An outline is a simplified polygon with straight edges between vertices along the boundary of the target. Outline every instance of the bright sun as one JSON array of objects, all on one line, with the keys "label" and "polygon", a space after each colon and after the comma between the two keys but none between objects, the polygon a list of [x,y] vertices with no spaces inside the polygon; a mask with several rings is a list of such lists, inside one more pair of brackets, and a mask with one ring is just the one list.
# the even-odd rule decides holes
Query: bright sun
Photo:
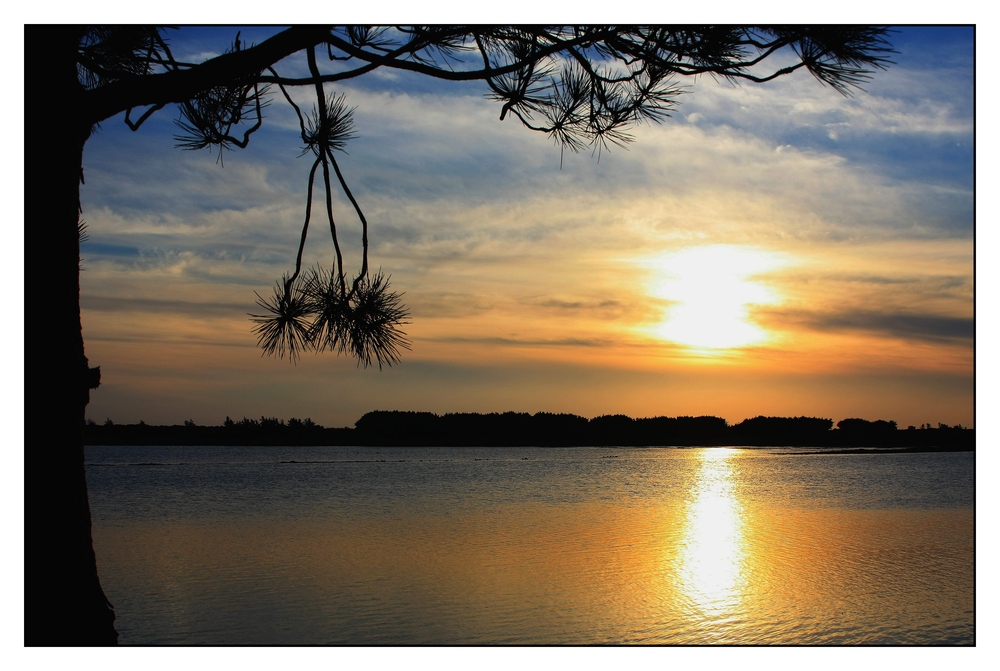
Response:
[{"label": "bright sun", "polygon": [[725,349],[757,344],[767,339],[769,333],[747,319],[749,305],[772,304],[778,302],[778,296],[768,287],[752,280],[753,276],[780,267],[786,263],[779,255],[748,247],[728,245],[712,245],[689,248],[655,257],[646,262],[660,272],[651,287],[653,295],[674,302],[668,309],[665,321],[654,327],[653,331],[660,338],[696,349]]}]

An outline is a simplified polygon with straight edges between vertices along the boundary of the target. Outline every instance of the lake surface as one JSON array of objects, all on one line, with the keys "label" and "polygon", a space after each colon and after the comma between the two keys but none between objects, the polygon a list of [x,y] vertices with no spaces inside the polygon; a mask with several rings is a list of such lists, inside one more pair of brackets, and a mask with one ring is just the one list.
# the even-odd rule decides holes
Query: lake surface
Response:
[{"label": "lake surface", "polygon": [[143,644],[974,644],[974,453],[793,454],[794,449],[217,447],[100,447],[86,448],[94,539],[102,585],[116,609],[121,644]]}]

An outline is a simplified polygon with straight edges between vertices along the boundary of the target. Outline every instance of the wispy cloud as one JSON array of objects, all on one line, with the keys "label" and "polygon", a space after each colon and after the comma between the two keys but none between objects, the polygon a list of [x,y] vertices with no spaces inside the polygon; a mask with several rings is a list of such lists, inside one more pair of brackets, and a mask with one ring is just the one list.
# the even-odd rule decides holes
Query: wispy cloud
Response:
[{"label": "wispy cloud", "polygon": [[[119,421],[135,420],[112,409],[137,406],[126,397],[145,394],[180,408],[198,408],[182,399],[227,394],[248,404],[227,414],[272,414],[281,410],[263,407],[269,394],[327,424],[348,424],[374,404],[445,411],[520,409],[562,395],[549,409],[637,414],[690,413],[727,414],[710,403],[728,404],[734,413],[796,413],[839,403],[847,413],[849,385],[822,381],[815,360],[836,361],[846,375],[878,374],[953,375],[959,388],[971,377],[973,193],[971,42],[941,46],[941,57],[909,52],[854,98],[844,98],[805,74],[740,88],[700,78],[665,124],[635,128],[635,144],[606,154],[561,154],[549,139],[505,119],[480,85],[451,85],[401,72],[338,85],[356,111],[357,137],[337,159],[370,221],[371,263],[387,272],[411,309],[414,348],[400,368],[368,378],[348,361],[318,356],[298,366],[258,358],[245,314],[293,263],[304,215],[309,158],[302,158],[296,117],[279,98],[247,150],[218,155],[175,150],[171,113],[157,115],[137,134],[110,119],[87,145],[83,207],[91,238],[83,247],[82,297],[88,356],[108,374],[92,408]],[[758,278],[781,296],[781,304],[751,309],[753,322],[777,334],[773,343],[703,360],[645,332],[668,312],[669,303],[648,290],[654,272],[640,259],[692,246],[740,245],[788,256],[794,263]],[[359,267],[361,228],[349,203],[339,194],[333,204],[348,268]],[[222,50],[233,36],[215,28],[178,35],[177,51],[193,58]],[[316,208],[304,262],[329,264],[334,250],[321,207]],[[329,390],[333,374],[360,391],[349,401]],[[971,423],[970,414],[898,421]],[[558,385],[530,372],[550,359]],[[759,408],[750,410],[737,388],[754,389]],[[812,371],[814,382],[790,381],[789,370]],[[259,42],[272,29],[254,28],[242,36]],[[305,64],[292,60],[281,71],[301,75]],[[233,353],[198,343],[240,343]],[[485,350],[498,369],[478,366]],[[236,383],[210,382],[206,369]],[[795,407],[780,394],[810,398]],[[293,94],[308,107],[311,91]],[[886,382],[881,388],[903,390],[907,385]],[[458,381],[454,393],[441,380]]]},{"label": "wispy cloud", "polygon": [[771,323],[782,322],[820,331],[846,331],[855,330],[872,332],[895,338],[933,342],[971,341],[975,334],[975,324],[972,318],[922,314],[892,313],[860,309],[831,313],[820,313],[801,311],[785,311],[771,310],[766,313]]},{"label": "wispy cloud", "polygon": [[455,337],[427,338],[427,340],[435,342],[495,345],[522,347],[583,347],[587,348],[608,346],[609,342],[605,340],[596,340],[576,338],[567,338],[550,340],[546,339],[523,339],[492,337],[481,338]]}]

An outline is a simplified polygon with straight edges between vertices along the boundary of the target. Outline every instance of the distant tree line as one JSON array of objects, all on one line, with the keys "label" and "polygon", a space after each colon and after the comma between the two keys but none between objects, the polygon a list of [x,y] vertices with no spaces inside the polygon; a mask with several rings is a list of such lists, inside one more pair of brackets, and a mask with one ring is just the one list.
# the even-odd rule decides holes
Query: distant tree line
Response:
[{"label": "distant tree line", "polygon": [[262,417],[258,420],[246,418],[235,422],[228,415],[221,426],[200,426],[191,420],[185,420],[183,425],[154,426],[144,423],[119,425],[108,419],[101,425],[89,420],[84,429],[84,443],[90,445],[316,445],[342,445],[357,444],[353,438],[355,431],[349,428],[326,428],[308,419],[291,418],[287,422],[274,417]]},{"label": "distant tree line", "polygon": [[572,414],[536,413],[454,413],[439,415],[428,412],[394,411],[371,411],[360,418],[353,428],[325,428],[308,418],[283,420],[272,417],[234,421],[228,416],[222,426],[198,426],[189,419],[183,425],[153,426],[144,423],[117,426],[109,419],[102,426],[90,420],[85,428],[85,443],[95,445],[317,445],[406,446],[751,446],[838,447],[852,448],[875,447],[921,448],[943,450],[970,450],[974,448],[974,429],[939,424],[935,429],[928,424],[899,431],[895,421],[848,418],[834,424],[832,419],[808,417],[754,417],[733,425],[715,416],[631,418],[625,415],[605,415],[590,419]]}]

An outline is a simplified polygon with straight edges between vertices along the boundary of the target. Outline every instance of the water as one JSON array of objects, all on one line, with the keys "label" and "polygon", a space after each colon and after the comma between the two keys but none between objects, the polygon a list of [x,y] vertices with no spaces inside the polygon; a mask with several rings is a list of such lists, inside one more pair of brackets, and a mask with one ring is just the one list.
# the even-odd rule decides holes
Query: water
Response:
[{"label": "water", "polygon": [[974,454],[968,453],[802,455],[788,449],[558,448],[152,447],[87,447],[87,472],[99,570],[123,644],[524,644],[552,643],[781,644],[974,644]]}]

